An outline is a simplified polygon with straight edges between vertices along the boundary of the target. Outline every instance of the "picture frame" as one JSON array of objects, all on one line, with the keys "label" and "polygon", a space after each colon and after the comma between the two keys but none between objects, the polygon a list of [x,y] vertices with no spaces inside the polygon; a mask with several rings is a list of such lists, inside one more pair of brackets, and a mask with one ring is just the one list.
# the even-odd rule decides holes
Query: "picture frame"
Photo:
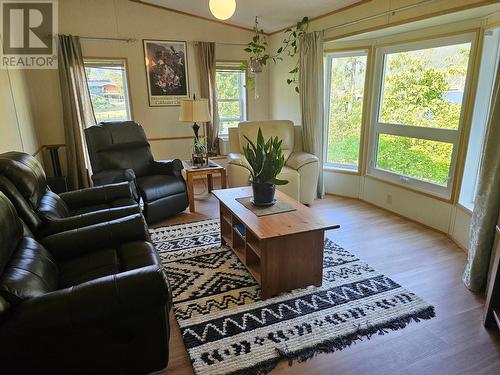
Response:
[{"label": "picture frame", "polygon": [[179,106],[182,99],[189,98],[189,79],[188,72],[187,41],[157,40],[143,40],[144,53],[146,68],[146,76],[149,106],[154,107]]}]

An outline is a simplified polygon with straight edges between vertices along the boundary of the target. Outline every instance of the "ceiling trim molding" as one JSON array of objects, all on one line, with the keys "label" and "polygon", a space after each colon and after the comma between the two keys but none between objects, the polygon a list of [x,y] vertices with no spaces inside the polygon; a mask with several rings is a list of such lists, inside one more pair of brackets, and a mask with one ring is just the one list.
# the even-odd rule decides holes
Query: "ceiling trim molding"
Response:
[{"label": "ceiling trim molding", "polygon": [[[360,0],[362,1],[348,5],[329,12],[309,19],[309,22],[315,21],[332,15],[341,12],[345,11],[349,9],[357,7],[373,1],[374,0]],[[273,35],[278,34],[294,26],[295,25],[291,25],[289,26],[275,31],[268,34],[266,35]]]},{"label": "ceiling trim molding", "polygon": [[387,24],[370,27],[330,37],[325,37],[324,42],[331,42],[340,39],[373,31],[376,31],[392,27],[414,22],[426,19],[457,12],[480,7],[499,3],[499,0],[484,0],[476,3],[469,4],[465,4],[442,10],[437,11],[423,15],[388,23]]},{"label": "ceiling trim molding", "polygon": [[[174,9],[157,4],[148,3],[141,0],[128,0],[131,2],[143,5],[148,6],[167,11],[172,12],[183,15],[192,17],[211,22],[247,31],[254,32],[254,29],[247,27],[234,24],[215,19],[210,18]],[[263,33],[266,35],[271,35],[267,33]]]}]

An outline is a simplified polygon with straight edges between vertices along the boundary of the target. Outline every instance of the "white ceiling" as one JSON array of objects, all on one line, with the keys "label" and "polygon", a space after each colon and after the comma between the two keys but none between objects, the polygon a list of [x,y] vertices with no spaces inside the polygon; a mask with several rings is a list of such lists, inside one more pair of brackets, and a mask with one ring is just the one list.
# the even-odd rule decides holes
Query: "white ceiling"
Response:
[{"label": "white ceiling", "polygon": [[[268,33],[283,29],[297,22],[305,16],[311,18],[316,17],[361,1],[362,0],[250,0],[236,0],[236,12],[232,17],[224,22],[253,29],[255,19],[255,15],[259,17],[259,25],[264,31]],[[211,13],[208,6],[209,0],[140,0],[143,2],[157,5],[199,16],[216,20]]]}]

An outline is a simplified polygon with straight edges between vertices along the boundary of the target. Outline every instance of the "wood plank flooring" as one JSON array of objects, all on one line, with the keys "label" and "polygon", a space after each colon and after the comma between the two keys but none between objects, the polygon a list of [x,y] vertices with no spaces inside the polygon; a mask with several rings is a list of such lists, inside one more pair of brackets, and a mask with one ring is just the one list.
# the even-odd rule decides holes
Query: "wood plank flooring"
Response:
[{"label": "wood plank flooring", "polygon": [[[303,363],[295,362],[291,367],[283,360],[271,373],[275,375],[358,374],[500,374],[500,333],[487,331],[482,325],[482,318],[484,298],[467,290],[460,279],[466,260],[466,254],[448,238],[444,235],[355,199],[328,196],[310,206],[315,212],[341,224],[341,228],[327,233],[328,237],[386,275],[434,305],[436,309],[436,318],[418,323],[411,323],[407,328],[359,342],[344,350],[328,354],[321,354]],[[168,368],[157,374],[194,374],[175,317],[171,314],[170,360]],[[218,217],[218,204],[213,196],[199,194],[196,199],[196,213],[184,213],[162,223],[157,226],[189,222]],[[201,193],[205,188],[200,184],[196,188]]]}]

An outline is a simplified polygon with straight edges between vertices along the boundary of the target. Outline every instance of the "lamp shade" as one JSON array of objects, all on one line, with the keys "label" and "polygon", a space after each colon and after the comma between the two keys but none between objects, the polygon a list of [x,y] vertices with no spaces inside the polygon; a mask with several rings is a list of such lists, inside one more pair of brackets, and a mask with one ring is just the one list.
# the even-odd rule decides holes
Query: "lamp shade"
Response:
[{"label": "lamp shade", "polygon": [[209,0],[209,7],[212,14],[218,19],[225,20],[229,18],[234,14],[236,7],[236,0]]},{"label": "lamp shade", "polygon": [[208,99],[187,99],[181,101],[180,113],[179,118],[180,121],[193,123],[194,122],[206,122],[211,121],[211,117],[208,103]]}]

